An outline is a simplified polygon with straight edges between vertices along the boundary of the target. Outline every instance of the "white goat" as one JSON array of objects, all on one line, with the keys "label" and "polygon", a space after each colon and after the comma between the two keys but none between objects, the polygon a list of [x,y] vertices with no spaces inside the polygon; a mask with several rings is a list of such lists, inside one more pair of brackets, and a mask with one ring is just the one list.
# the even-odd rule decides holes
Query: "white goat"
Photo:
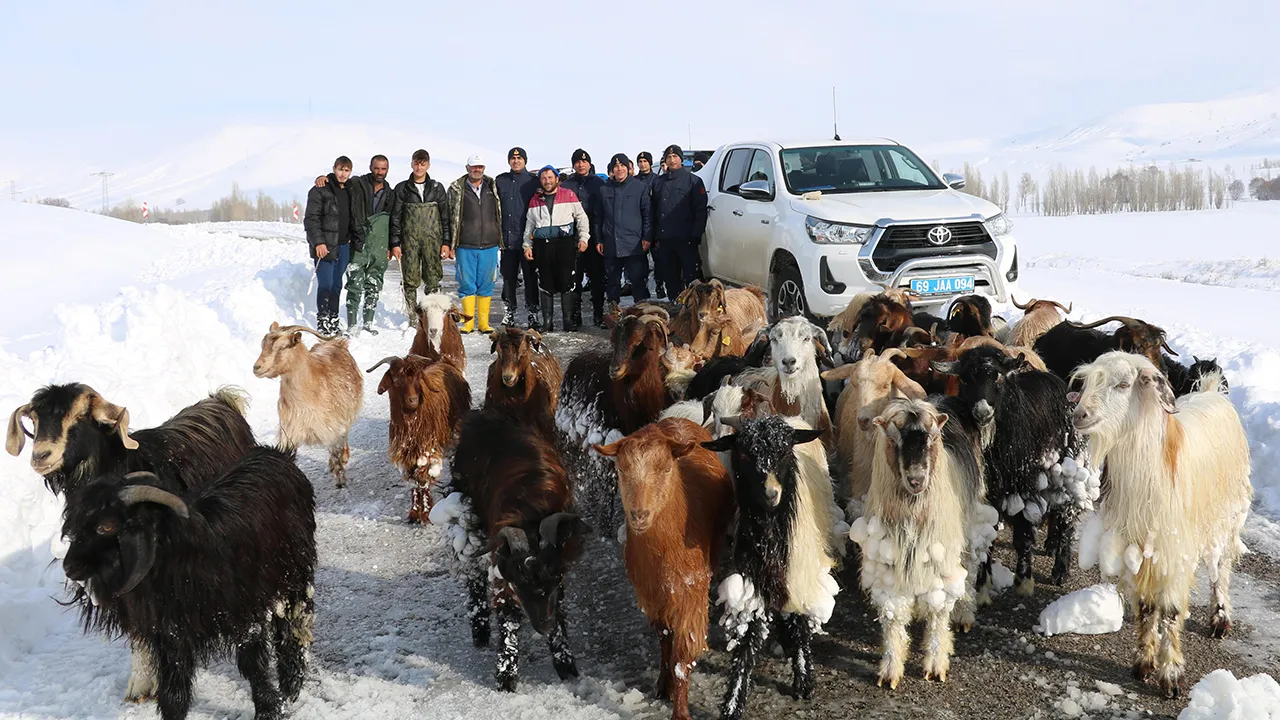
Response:
[{"label": "white goat", "polygon": [[794,316],[779,321],[768,329],[772,367],[746,369],[732,380],[734,385],[755,390],[768,399],[775,414],[800,418],[810,427],[823,431],[823,446],[831,447],[832,441],[831,421],[825,402],[818,364],[820,359],[826,363],[830,362],[831,351],[825,332],[802,317]]},{"label": "white goat", "polygon": [[[278,406],[279,426],[278,445],[286,450],[305,445],[328,447],[329,451],[329,468],[335,479],[335,487],[346,487],[346,467],[350,454],[348,435],[362,405],[362,375],[349,351],[346,338],[328,339],[303,326],[281,326],[274,321],[261,343],[261,353],[253,368],[254,375],[260,378],[281,378]],[[309,350],[301,341],[303,331],[323,338]]]},{"label": "white goat", "polygon": [[1120,576],[1138,627],[1138,645],[1133,671],[1140,680],[1155,679],[1166,696],[1176,696],[1182,689],[1185,671],[1180,638],[1198,565],[1203,560],[1208,565],[1212,598],[1211,635],[1223,637],[1231,627],[1230,574],[1242,548],[1239,535],[1252,499],[1249,446],[1242,424],[1232,403],[1217,392],[1216,378],[1209,377],[1199,391],[1176,400],[1165,376],[1144,356],[1112,351],[1077,369],[1073,377],[1083,383],[1073,421],[1078,431],[1089,439],[1092,456],[1105,463],[1109,489],[1098,513],[1087,522],[1082,533],[1080,565],[1087,568],[1098,562],[1103,576]]},{"label": "white goat", "polygon": [[427,345],[446,361],[465,373],[466,363],[466,353],[457,323],[471,318],[463,313],[455,304],[455,298],[451,295],[438,292],[423,296],[419,293],[418,302],[418,327],[409,353],[413,355],[429,356]]},{"label": "white goat", "polygon": [[977,534],[971,527],[975,520],[995,525],[995,512],[982,504],[983,489],[976,445],[958,421],[948,424],[948,416],[924,400],[892,400],[873,421],[877,429],[871,484],[864,515],[855,521],[848,535],[862,547],[861,585],[878,609],[883,644],[878,683],[895,689],[903,676],[909,644],[908,626],[915,615],[923,615],[926,621],[923,668],[925,679],[946,680],[954,645],[950,617],[954,608],[965,631],[973,625],[972,575],[980,543],[989,543],[995,528]]}]

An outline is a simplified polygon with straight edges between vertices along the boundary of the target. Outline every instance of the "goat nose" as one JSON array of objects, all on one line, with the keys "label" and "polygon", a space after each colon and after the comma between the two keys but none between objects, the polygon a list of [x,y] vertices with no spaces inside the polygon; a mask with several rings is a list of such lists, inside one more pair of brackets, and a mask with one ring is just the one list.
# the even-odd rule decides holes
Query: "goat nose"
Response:
[{"label": "goat nose", "polygon": [[1077,423],[1086,420],[1088,417],[1088,412],[1085,408],[1081,406],[1077,406],[1073,413],[1073,418]]},{"label": "goat nose", "polygon": [[782,360],[783,365],[788,368],[793,368],[797,363],[797,359],[794,357],[787,357]]},{"label": "goat nose", "polygon": [[31,459],[33,463],[42,464],[49,459],[52,451],[46,450],[39,452],[33,452]]},{"label": "goat nose", "polygon": [[633,524],[641,526],[646,525],[651,516],[651,511],[645,510],[637,510],[630,513],[632,518]]},{"label": "goat nose", "polygon": [[781,492],[779,488],[774,487],[766,488],[766,497],[769,502],[776,505],[779,501]]}]

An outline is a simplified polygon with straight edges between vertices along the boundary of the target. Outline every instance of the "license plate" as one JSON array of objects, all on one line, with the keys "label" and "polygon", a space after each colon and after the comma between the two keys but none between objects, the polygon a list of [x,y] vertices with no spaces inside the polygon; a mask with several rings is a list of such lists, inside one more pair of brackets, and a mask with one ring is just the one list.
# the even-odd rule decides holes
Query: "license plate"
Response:
[{"label": "license plate", "polygon": [[911,291],[918,295],[927,295],[961,293],[972,293],[975,288],[975,278],[972,274],[964,276],[912,279],[910,285]]}]

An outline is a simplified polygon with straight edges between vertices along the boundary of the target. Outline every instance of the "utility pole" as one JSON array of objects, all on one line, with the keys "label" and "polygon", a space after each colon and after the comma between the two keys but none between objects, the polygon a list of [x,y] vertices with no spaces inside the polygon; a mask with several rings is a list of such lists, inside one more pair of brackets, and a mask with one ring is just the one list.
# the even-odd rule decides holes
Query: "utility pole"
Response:
[{"label": "utility pole", "polygon": [[11,202],[16,202],[16,198],[17,194],[20,194],[16,190],[16,184],[14,180],[11,180],[8,182],[9,186],[9,193],[11,197]]},{"label": "utility pole", "polygon": [[101,177],[102,181],[102,213],[107,214],[109,210],[109,178],[113,176],[114,172],[102,171],[100,172],[91,174],[90,176]]}]

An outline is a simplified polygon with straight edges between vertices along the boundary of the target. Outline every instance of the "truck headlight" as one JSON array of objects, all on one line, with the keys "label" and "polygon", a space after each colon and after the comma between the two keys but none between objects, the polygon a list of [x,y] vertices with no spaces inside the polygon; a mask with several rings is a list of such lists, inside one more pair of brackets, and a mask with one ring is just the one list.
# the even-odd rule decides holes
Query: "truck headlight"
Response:
[{"label": "truck headlight", "polygon": [[1012,229],[1012,222],[1005,214],[1001,213],[984,222],[984,226],[987,231],[993,238],[1003,236],[1009,234]]},{"label": "truck headlight", "polygon": [[806,217],[806,231],[813,242],[821,244],[864,244],[869,240],[874,230],[874,226],[865,226],[832,222],[810,216]]}]

